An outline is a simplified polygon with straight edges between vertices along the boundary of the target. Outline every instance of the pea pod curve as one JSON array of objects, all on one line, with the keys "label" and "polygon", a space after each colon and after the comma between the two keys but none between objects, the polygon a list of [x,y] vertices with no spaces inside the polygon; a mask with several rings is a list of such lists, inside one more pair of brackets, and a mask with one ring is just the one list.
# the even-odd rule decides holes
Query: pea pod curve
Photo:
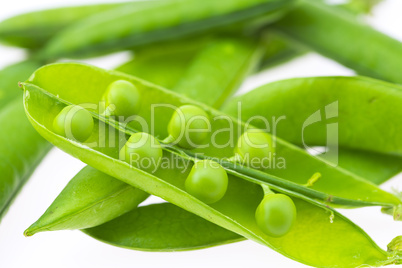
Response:
[{"label": "pea pod curve", "polygon": [[19,81],[23,81],[26,77],[36,69],[40,67],[40,63],[34,61],[29,60],[21,62],[6,67],[0,71],[0,109],[6,106],[9,102],[13,100],[17,97],[21,97],[21,92],[17,88],[17,84]]},{"label": "pea pod curve", "polygon": [[[192,90],[189,95],[197,99],[196,92],[203,92],[204,88],[203,80],[193,80],[192,76],[202,77],[209,73],[208,68],[201,69],[196,73],[192,72],[186,73],[186,65],[207,66],[208,60],[219,54],[220,66],[230,61],[231,75],[224,73],[219,81],[214,84],[210,82],[209,86],[216,92],[203,99],[206,104],[216,105],[222,97],[235,90],[238,85],[238,76],[244,76],[249,69],[256,65],[254,53],[260,53],[257,47],[250,45],[248,41],[242,42],[236,39],[229,39],[225,38],[206,43],[203,49],[188,43],[177,47],[170,47],[161,54],[159,47],[153,48],[140,52],[138,58],[119,68],[124,71],[151,77],[154,81],[172,85],[173,79],[169,72],[168,78],[164,78],[166,73],[164,68],[155,68],[155,61],[164,66],[171,65],[169,70],[176,69],[173,73],[181,74],[181,81],[192,79]],[[45,230],[76,229],[91,227],[124,213],[138,206],[137,202],[132,202],[133,197],[124,202],[127,192],[136,193],[140,196],[137,200],[143,199],[143,192],[132,190],[130,186],[117,180],[110,182],[110,177],[90,167],[86,167],[73,178],[69,184],[56,199],[40,219],[25,231],[25,235],[30,236],[37,232]],[[126,204],[120,208],[108,206],[105,200],[113,204],[125,202]],[[231,53],[221,54],[222,47],[229,45]],[[110,191],[96,191],[98,187],[113,189]],[[87,213],[92,211],[96,207],[96,217]],[[227,72],[228,65],[226,68],[215,70],[217,72]],[[208,64],[217,64],[219,60],[215,59]],[[72,196],[79,201],[71,203]],[[222,87],[223,80],[228,84]],[[183,57],[179,57],[183,51],[185,52]],[[178,58],[180,64],[176,64]]]},{"label": "pea pod curve", "polygon": [[[300,218],[295,228],[289,235],[279,239],[266,236],[256,226],[253,219],[255,209],[262,197],[262,190],[259,185],[250,182],[233,176],[230,177],[230,184],[227,194],[221,201],[209,206],[190,196],[183,191],[184,178],[190,170],[181,170],[177,167],[169,170],[164,169],[157,172],[156,177],[141,171],[130,168],[124,169],[127,165],[117,160],[113,160],[113,170],[117,171],[111,175],[121,178],[125,177],[136,178],[135,183],[128,179],[124,181],[140,188],[146,188],[150,193],[159,195],[167,200],[195,213],[223,227],[266,245],[274,248],[284,255],[300,260],[306,263],[321,266],[332,266],[339,263],[339,259],[324,258],[318,260],[307,253],[318,252],[325,250],[333,250],[339,246],[328,244],[328,237],[310,246],[307,242],[305,246],[303,240],[305,236],[300,234],[307,232],[305,227],[309,225],[313,215],[319,213],[327,217],[322,218],[323,223],[328,222],[325,226],[331,226],[329,219],[332,210],[311,200],[303,201],[304,197],[300,195],[295,200],[299,213],[306,216]],[[350,249],[347,244],[341,253],[348,253],[343,255],[345,267],[353,267],[360,264],[378,265],[395,261],[394,257],[377,248],[373,243],[364,233],[356,232],[354,236],[358,242]],[[41,106],[48,101],[37,103],[36,95],[32,90],[34,86],[26,85],[26,89],[29,93],[29,99],[25,98],[27,108],[33,113],[34,103]],[[344,233],[345,230],[341,215],[336,214],[334,221],[339,220]],[[296,195],[284,189],[271,185],[272,189],[283,191],[291,195]],[[91,158],[99,163],[100,153],[91,154]],[[83,159],[87,153],[79,149],[76,155]],[[306,255],[300,254],[299,248],[293,245],[304,244],[303,251]],[[57,144],[69,142],[63,138],[58,138]],[[302,213],[305,209],[313,214]],[[34,79],[40,79],[37,72]],[[335,233],[333,237],[338,237],[340,233]],[[142,179],[144,177],[144,183],[140,183]],[[55,105],[54,101],[48,104]],[[360,258],[354,258],[358,254]],[[315,203],[312,207],[310,202]],[[352,225],[353,229],[358,227]],[[165,179],[169,184],[164,183]],[[35,115],[35,120],[39,119]]]},{"label": "pea pod curve", "polygon": [[[292,199],[296,201],[299,217],[294,230],[288,235],[284,237],[270,240],[273,244],[274,249],[295,260],[316,267],[357,267],[361,265],[379,266],[389,264],[397,264],[399,260],[396,254],[383,252],[361,229],[346,218],[335,212],[333,221],[329,221],[329,212],[308,203],[302,203],[296,199]],[[84,232],[98,240],[117,246],[132,249],[150,251],[172,251],[193,249],[201,244],[203,247],[211,245],[206,243],[202,244],[203,239],[211,233],[203,232],[204,228],[210,227],[210,223],[204,220],[196,218],[187,211],[175,209],[172,216],[176,216],[180,222],[166,214],[161,223],[154,221],[154,217],[159,218],[159,214],[154,212],[164,207],[173,206],[170,204],[159,204],[140,208],[132,211],[114,220],[99,226],[84,230]],[[219,233],[207,241],[218,244],[229,243],[236,240],[229,235]],[[158,228],[167,228],[172,227],[174,232],[170,229],[159,236],[153,233],[159,234]],[[384,259],[384,254],[388,255],[388,259]],[[164,222],[167,226],[159,227]],[[147,226],[145,231],[142,226]],[[170,239],[172,235],[176,236]]]},{"label": "pea pod curve", "polygon": [[[236,200],[239,200],[239,198],[238,198],[240,194],[251,194],[253,197],[253,199],[256,195],[256,193],[252,191],[251,192],[249,191],[243,192],[244,186],[246,185],[240,185],[242,186],[237,189],[241,192],[233,193],[233,196],[232,196],[235,200],[231,200],[230,205],[231,206],[227,207],[222,204],[222,207],[219,207],[219,209],[224,209],[222,210],[228,209],[229,211],[232,207],[233,210],[233,204],[236,204]],[[26,85],[26,87],[30,87],[25,89],[30,92],[29,94],[29,98],[25,100],[29,102],[29,105],[27,106],[30,110],[32,108],[32,104],[34,104],[37,102],[33,101],[32,102],[32,98],[36,98],[33,90],[34,88],[39,89],[35,87],[31,85],[31,86]],[[178,175],[179,176],[172,175],[174,176],[166,176],[166,180],[173,180],[169,182],[172,183],[176,184],[175,185],[175,187],[180,187],[180,182],[176,181],[176,179],[184,175],[182,174],[181,170]],[[248,181],[240,180],[236,179],[236,177],[231,177],[231,184],[234,188],[233,189],[234,191],[236,187],[234,186],[238,183],[244,183],[252,187],[249,183]],[[148,176],[147,182],[148,183],[144,183],[143,187],[147,187],[146,186],[145,184],[147,184],[149,188],[150,177],[151,178],[154,176],[145,175],[147,174],[140,171],[137,171],[138,174],[136,175],[141,176]],[[169,193],[171,189],[163,187],[162,188],[158,187],[159,189],[168,194],[170,194]],[[197,214],[198,214],[202,214],[200,215],[205,217],[205,214],[203,216],[204,209],[203,210],[201,205],[201,209],[199,212],[197,209]],[[180,192],[175,192],[178,194],[182,196],[182,197],[186,197],[185,193],[178,191]],[[41,80],[41,75],[38,75],[38,73],[35,74],[35,79],[37,79]],[[255,210],[255,206],[253,210],[253,208],[249,208],[245,210],[250,214],[250,211],[254,211]],[[186,205],[180,202],[180,200],[176,200],[175,203],[179,203],[180,205],[185,207]],[[192,206],[196,206],[201,204],[195,199],[194,201],[197,203],[193,204],[192,205]],[[117,164],[121,164],[125,165],[122,163],[117,162],[119,161],[114,161],[116,165]],[[209,217],[207,217],[210,221],[211,219],[211,214],[208,213]],[[48,67],[46,68],[53,68],[57,65],[53,65]],[[261,193],[261,189],[257,187],[256,191],[260,191],[260,195]],[[146,89],[147,92],[153,88],[151,87]],[[213,222],[215,222],[214,220],[219,220],[219,218],[220,217],[216,218],[213,217],[214,219]],[[233,225],[231,223],[229,229],[232,229]],[[167,92],[163,92],[165,93],[164,96],[160,96],[165,98]],[[227,199],[228,198],[232,195],[228,193]],[[67,66],[65,65],[60,65],[66,67],[71,64],[67,64]],[[77,73],[83,73],[80,70],[76,70],[79,72]],[[161,94],[163,91],[163,90],[157,93]],[[271,185],[275,190],[276,188],[276,187],[272,185]],[[165,198],[167,199],[170,201],[171,201],[169,197]],[[217,212],[213,213],[214,216],[218,216],[215,213]],[[247,198],[243,199],[244,198],[240,198],[243,200],[247,200]],[[123,76],[127,79],[129,79],[129,77]],[[59,88],[63,92],[65,91],[61,88]],[[140,184],[137,184],[138,182],[134,185],[137,186]],[[62,142],[66,142],[65,138]],[[78,66],[73,64],[73,66],[77,67]],[[115,74],[120,76],[120,74],[117,73]],[[64,81],[59,81],[63,84]],[[97,85],[94,85],[95,88],[97,88]],[[117,176],[117,174],[112,174],[115,176]],[[253,187],[259,185],[254,185],[253,183]],[[59,87],[56,85],[54,86],[58,88]],[[96,157],[98,157],[98,155],[96,153],[95,155],[97,155]],[[126,170],[125,172],[130,172]],[[291,194],[295,194],[293,193],[289,192]],[[319,206],[321,205],[317,204],[315,204]],[[238,213],[238,208],[236,210]],[[388,257],[383,256],[383,257],[387,258]],[[138,83],[139,81],[140,80],[136,81]],[[80,145],[81,149],[83,148]],[[92,155],[91,160],[92,158],[94,155]],[[214,205],[217,206],[218,206],[218,204]],[[165,170],[165,172],[169,172],[167,171]],[[281,189],[284,191],[287,191],[285,190]],[[244,232],[240,233],[243,234]],[[247,237],[251,238],[250,236]],[[43,69],[44,68],[40,69],[43,70]],[[85,74],[88,75],[88,73]],[[86,153],[84,152],[83,152],[84,154]],[[81,156],[83,156],[82,153]],[[161,171],[162,173],[164,172],[162,171]],[[231,191],[230,189],[229,193]],[[218,222],[215,223],[219,223],[219,221]],[[259,231],[257,230],[256,230],[257,232]],[[135,80],[130,80],[133,81]],[[46,81],[41,81],[44,82]],[[46,96],[41,96],[44,97]],[[101,149],[104,150],[106,149]],[[160,185],[161,186],[164,184]],[[254,239],[255,241],[255,236]],[[219,212],[218,215],[219,216]]]},{"label": "pea pod curve", "polygon": [[[243,175],[256,177],[258,182],[265,183],[275,183],[293,190],[302,192],[312,197],[341,204],[354,206],[367,205],[386,205],[399,204],[399,199],[356,177],[351,176],[339,169],[334,169],[324,162],[319,161],[297,148],[280,141],[277,147],[279,155],[286,152],[286,159],[291,166],[298,167],[294,164],[302,162],[303,167],[314,164],[314,171],[318,170],[324,175],[330,175],[333,171],[337,176],[337,184],[343,176],[348,189],[354,189],[354,185],[358,186],[352,193],[342,188],[326,189],[332,178],[323,176],[325,183],[318,183],[311,188],[300,186],[305,183],[306,179],[302,177],[294,178],[284,178],[287,180],[281,180],[272,175],[243,167],[235,168]],[[111,80],[124,77],[141,88],[141,92],[146,89],[144,104],[148,101],[156,101],[158,97],[161,103],[180,104],[192,102],[175,94],[135,78],[118,73],[108,72],[84,65],[76,64],[54,64],[40,69],[32,76],[33,80],[25,84],[27,96],[26,100],[30,103],[35,103],[43,98],[63,106],[66,99],[72,100],[76,103],[80,103],[80,96],[76,96],[71,89],[76,87],[67,83],[68,80],[59,79],[52,84],[48,84],[50,76],[48,72],[55,73],[63,73],[66,78],[70,75],[75,77],[74,81],[79,81],[79,71],[88,75],[96,77],[99,81],[88,86],[88,94],[86,102],[95,102],[99,95],[99,87],[104,83],[101,79]],[[156,119],[155,130],[156,136],[161,137],[166,136],[166,129],[162,126],[167,124],[172,112],[170,108],[155,112]],[[220,149],[218,153],[214,151],[213,147],[205,149],[205,154],[217,157],[226,157],[232,155],[232,148]],[[40,130],[44,130],[53,138],[54,134],[42,125],[45,118],[36,112],[39,107],[35,105],[35,119],[40,118],[40,124],[33,124]],[[150,116],[148,109],[140,110],[139,115],[146,119]],[[206,111],[216,114],[220,113],[200,104]],[[58,146],[72,147],[72,143],[57,143]],[[212,128],[222,128],[221,122],[212,124]],[[39,86],[51,89],[52,93],[45,93]],[[93,153],[93,149],[85,150],[77,150],[81,153]],[[271,173],[284,174],[287,172],[270,170]],[[102,148],[101,152],[109,153],[110,148]],[[223,135],[220,141],[229,138]],[[61,107],[54,106],[55,112]],[[30,118],[33,119],[31,113],[27,111]],[[62,92],[54,92],[56,84],[57,90]],[[196,153],[199,148],[190,153]],[[56,99],[55,95],[62,96]],[[35,101],[31,101],[35,95]],[[113,120],[107,122],[113,124]],[[227,167],[231,169],[231,163]],[[69,72],[64,73],[67,68]],[[123,131],[133,131],[127,129]],[[300,174],[303,170],[298,170]],[[298,185],[297,180],[300,180]]]},{"label": "pea pod curve", "polygon": [[[327,145],[326,129],[327,119],[337,117],[339,121],[339,132],[338,141],[340,146],[347,148],[352,148],[371,151],[399,156],[402,154],[402,141],[398,133],[402,133],[402,125],[400,121],[402,111],[399,107],[402,102],[402,87],[370,78],[360,77],[319,77],[317,78],[308,78],[292,79],[270,83],[244,95],[234,99],[225,107],[224,111],[230,114],[236,114],[240,100],[242,111],[242,119],[247,120],[257,114],[265,118],[284,116],[289,119],[282,120],[276,131],[276,135],[296,144],[321,145]],[[327,118],[322,118],[319,114],[317,120],[306,127],[307,120],[316,113],[325,108]],[[316,96],[313,98],[307,98],[300,102],[300,96]],[[257,126],[262,127],[260,122],[254,122]],[[293,109],[287,109],[288,105],[292,105]],[[360,122],[357,128],[355,122]],[[385,115],[388,120],[383,120]],[[394,109],[390,112],[390,107]]]},{"label": "pea pod curve", "polygon": [[[188,0],[176,0],[162,2],[139,10],[135,4],[117,8],[99,15],[92,17],[85,21],[81,21],[80,25],[70,27],[55,37],[41,53],[42,57],[48,58],[93,56],[119,50],[127,49],[137,46],[195,35],[224,27],[237,25],[236,29],[237,33],[241,23],[248,23],[253,19],[262,17],[269,21],[275,19],[293,4],[294,0],[239,0],[222,3],[211,0],[202,1]],[[71,38],[79,35],[81,38]]]},{"label": "pea pod curve", "polygon": [[[374,29],[358,20],[355,16],[342,8],[327,5],[319,1],[308,1],[302,0],[296,8],[292,10],[281,20],[272,27],[291,40],[299,43],[356,71],[360,74],[396,83],[402,83],[399,70],[401,69],[401,61],[399,57],[402,53],[402,46],[400,42]],[[343,46],[346,42],[349,46]]]},{"label": "pea pod curve", "polygon": [[[50,144],[45,140],[34,130],[29,122],[26,118],[21,100],[18,99],[7,105],[0,113],[0,123],[2,130],[0,134],[0,169],[1,173],[0,188],[0,217],[4,215],[14,198],[32,173],[41,160],[50,148]],[[8,135],[16,130],[22,131],[17,135]]]},{"label": "pea pod curve", "polygon": [[78,21],[87,17],[122,5],[122,3],[116,4],[104,4],[83,6],[67,7],[38,11],[15,16],[0,22],[0,42],[14,46],[31,49],[39,49],[56,34],[63,29]]},{"label": "pea pod curve", "polygon": [[[31,61],[25,61],[7,67],[0,72],[0,124],[2,130],[0,134],[0,151],[1,159],[0,170],[1,174],[0,185],[0,219],[2,218],[17,194],[40,161],[49,149],[50,145],[41,137],[36,132],[32,127],[26,118],[21,101],[16,99],[22,95],[18,88],[17,83],[27,77],[34,70],[40,66],[39,62]],[[11,135],[18,127],[22,131],[17,135]]]}]

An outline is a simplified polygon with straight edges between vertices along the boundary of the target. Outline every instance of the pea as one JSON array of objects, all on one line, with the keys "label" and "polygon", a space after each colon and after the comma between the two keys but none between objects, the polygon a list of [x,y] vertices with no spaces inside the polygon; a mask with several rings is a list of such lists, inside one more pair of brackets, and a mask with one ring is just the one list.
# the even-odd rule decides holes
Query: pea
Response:
[{"label": "pea", "polygon": [[55,118],[53,122],[53,126],[54,130],[57,134],[76,141],[83,142],[87,140],[91,136],[94,126],[94,122],[90,112],[83,108],[79,106],[75,105],[71,105],[62,109],[62,110]]},{"label": "pea", "polygon": [[196,147],[204,142],[207,137],[209,132],[211,128],[209,118],[205,111],[198,107],[193,105],[184,105],[176,109],[176,110],[172,116],[170,121],[168,125],[168,132],[176,144],[177,143],[181,147],[190,149]]},{"label": "pea", "polygon": [[136,133],[131,136],[127,142],[120,151],[120,159],[125,161],[131,165],[137,168],[141,169],[150,173],[154,173],[159,166],[161,158],[163,154],[161,146],[158,140],[151,135],[147,133]]},{"label": "pea", "polygon": [[234,151],[236,155],[238,155],[244,164],[256,169],[265,169],[265,167],[269,165],[269,161],[274,151],[271,137],[266,133],[261,130],[257,129],[252,129],[242,134],[238,140],[237,144]]},{"label": "pea", "polygon": [[203,160],[195,163],[190,172],[185,182],[185,188],[187,192],[199,199],[205,203],[209,204],[214,203],[220,200],[225,194],[227,189],[228,183],[228,176],[224,168],[219,164],[213,161],[209,160]]},{"label": "pea", "polygon": [[296,217],[296,208],[292,199],[287,196],[283,194],[276,194],[272,193],[264,196],[262,201],[257,208],[255,215],[256,222],[260,229],[266,234],[273,237],[279,237],[283,236],[289,232],[294,224]]},{"label": "pea", "polygon": [[112,115],[128,117],[134,115],[139,111],[140,103],[140,94],[137,88],[131,83],[127,81],[123,80],[117,80],[110,84],[107,89],[102,99],[104,99],[109,115]]}]

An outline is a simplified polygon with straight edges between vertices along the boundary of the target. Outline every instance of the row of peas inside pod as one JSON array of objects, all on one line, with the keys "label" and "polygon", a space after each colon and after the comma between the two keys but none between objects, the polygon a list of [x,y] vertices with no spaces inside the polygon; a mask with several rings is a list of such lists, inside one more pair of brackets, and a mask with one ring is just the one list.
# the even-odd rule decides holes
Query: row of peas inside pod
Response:
[{"label": "row of peas inside pod", "polygon": [[[119,159],[125,161],[133,167],[152,174],[159,168],[163,157],[163,146],[177,146],[187,149],[195,148],[203,143],[211,130],[210,119],[204,110],[194,105],[184,105],[176,108],[167,127],[169,135],[161,142],[153,136],[144,132],[133,133],[120,149]],[[207,204],[215,203],[223,198],[228,187],[229,180],[226,170],[218,162],[208,159],[201,160],[195,159],[192,168],[185,181],[185,189],[190,194]],[[296,219],[296,208],[291,198],[283,194],[273,192],[266,185],[262,185],[264,192],[264,197],[255,213],[255,220],[260,229],[269,236],[279,237],[284,235],[290,231]],[[258,169],[264,169],[264,162],[269,160],[274,148],[271,137],[261,130],[257,129],[249,129],[240,136],[234,149],[234,156],[227,160],[237,164],[242,164]],[[102,98],[101,108],[103,116],[124,119],[135,115],[141,104],[141,97],[139,92],[133,84],[124,80],[116,80],[109,85]],[[94,126],[94,122],[91,112],[78,105],[68,105],[54,118],[53,127],[56,133],[69,139],[84,142],[90,137]]]}]

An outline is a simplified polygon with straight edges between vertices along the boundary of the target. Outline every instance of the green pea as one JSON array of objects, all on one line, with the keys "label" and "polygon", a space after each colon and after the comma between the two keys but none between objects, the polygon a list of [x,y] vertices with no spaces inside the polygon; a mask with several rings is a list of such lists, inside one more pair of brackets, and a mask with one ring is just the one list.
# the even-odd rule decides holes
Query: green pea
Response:
[{"label": "green pea", "polygon": [[257,224],[262,231],[266,234],[273,237],[279,237],[283,236],[289,232],[294,224],[296,219],[296,208],[292,199],[286,195],[280,194],[272,194],[274,193],[265,195],[262,201],[257,208],[255,215],[256,220]]},{"label": "green pea", "polygon": [[54,132],[69,139],[75,140],[81,142],[86,141],[91,135],[93,130],[94,124],[93,118],[89,111],[79,106],[75,105],[71,105],[62,109],[62,111],[54,118],[53,124]]},{"label": "green pea", "polygon": [[140,94],[137,88],[131,83],[127,81],[123,80],[117,80],[110,84],[107,89],[102,99],[106,102],[105,104],[108,110],[108,114],[111,115],[121,116],[128,117],[134,115],[139,111],[140,105]]},{"label": "green pea", "polygon": [[150,173],[154,173],[159,166],[163,153],[161,146],[158,140],[150,134],[146,133],[136,133],[131,136],[127,142],[120,151],[120,159],[125,161],[136,168],[141,169]]},{"label": "green pea", "polygon": [[225,194],[227,189],[228,183],[228,177],[226,172],[224,168],[219,164],[213,161],[209,160],[203,160],[195,163],[190,172],[185,182],[185,188],[187,192],[199,199],[205,203],[209,204],[214,203],[220,200]]},{"label": "green pea", "polygon": [[175,143],[184,148],[188,148],[189,149],[194,148],[203,143],[207,137],[209,132],[211,128],[209,118],[205,111],[198,107],[193,105],[184,105],[176,109],[168,125],[168,132],[173,139]]},{"label": "green pea", "polygon": [[261,130],[257,129],[251,129],[241,135],[234,150],[235,154],[239,156],[243,163],[253,168],[258,169],[265,169],[266,166],[269,166],[269,162],[272,156],[274,151],[271,137],[266,133]]}]

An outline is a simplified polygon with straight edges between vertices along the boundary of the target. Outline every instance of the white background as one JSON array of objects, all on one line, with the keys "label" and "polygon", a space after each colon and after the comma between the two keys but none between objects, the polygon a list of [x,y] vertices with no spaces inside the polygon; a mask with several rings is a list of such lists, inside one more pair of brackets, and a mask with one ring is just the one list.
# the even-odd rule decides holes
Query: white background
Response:
[{"label": "white background", "polygon": [[[203,267],[307,267],[282,256],[274,251],[250,241],[190,252],[172,253],[150,253],[126,250],[103,244],[85,235],[79,231],[64,231],[41,233],[26,239],[21,233],[40,216],[72,177],[85,165],[57,149],[53,149],[36,171],[22,191],[1,223],[0,230],[0,267],[12,268],[31,267],[98,267]],[[290,63],[255,76],[247,80],[241,90],[246,91],[264,83],[291,77],[333,75],[352,75],[353,72],[331,61],[313,53],[311,53]],[[402,222],[392,222],[392,217],[380,214],[379,208],[365,208],[361,209],[341,211],[348,217],[359,225],[383,248],[397,235],[402,235]],[[369,20],[373,26],[402,41],[402,18],[400,14],[402,10],[402,0],[386,0],[376,8]],[[37,0],[0,0],[0,20],[25,12],[58,6],[83,4],[84,2],[96,3],[100,0],[73,1]],[[0,46],[0,68],[24,58],[24,52],[18,49]],[[116,55],[89,61],[89,62],[105,68],[113,68],[126,59],[127,54],[121,53]],[[402,176],[400,175],[380,187],[387,190],[397,189],[401,190]],[[155,198],[147,202],[159,201]]]}]

